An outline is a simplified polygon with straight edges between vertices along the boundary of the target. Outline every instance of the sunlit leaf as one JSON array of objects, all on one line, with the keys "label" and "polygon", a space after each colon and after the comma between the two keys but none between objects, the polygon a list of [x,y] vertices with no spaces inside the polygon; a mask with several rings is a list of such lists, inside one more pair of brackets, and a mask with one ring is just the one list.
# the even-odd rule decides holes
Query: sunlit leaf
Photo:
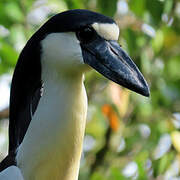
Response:
[{"label": "sunlit leaf", "polygon": [[171,134],[172,141],[173,145],[177,152],[178,151],[180,154],[180,132],[178,131],[173,131]]},{"label": "sunlit leaf", "polygon": [[169,14],[171,11],[173,7],[173,0],[165,0],[164,10],[164,14],[165,13]]},{"label": "sunlit leaf", "polygon": [[152,42],[152,45],[155,51],[155,52],[159,52],[163,46],[164,44],[163,45],[164,41],[164,36],[162,31],[158,31],[157,30],[156,35]]},{"label": "sunlit leaf", "polygon": [[12,20],[20,22],[23,20],[23,15],[21,10],[17,3],[16,3],[12,1],[8,3],[6,3],[4,7],[7,14]]}]

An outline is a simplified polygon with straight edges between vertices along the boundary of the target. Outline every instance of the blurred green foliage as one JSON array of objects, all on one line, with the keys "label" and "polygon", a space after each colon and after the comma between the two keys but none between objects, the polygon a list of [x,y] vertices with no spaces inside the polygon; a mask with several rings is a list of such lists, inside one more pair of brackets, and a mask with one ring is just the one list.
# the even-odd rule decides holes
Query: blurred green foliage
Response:
[{"label": "blurred green foliage", "polygon": [[[85,139],[85,143],[88,148],[84,150],[79,179],[84,180],[88,179],[93,180],[115,180],[138,179],[142,180],[160,178],[158,179],[174,178],[179,176],[180,160],[180,150],[176,144],[180,136],[176,135],[172,138],[172,133],[176,132],[178,134],[180,119],[178,112],[180,112],[180,1],[176,0],[71,0],[0,0],[0,75],[12,72],[20,52],[28,39],[47,18],[58,12],[69,9],[82,8],[93,10],[113,17],[116,21],[120,28],[120,35],[119,42],[122,46],[130,55],[145,76],[150,86],[151,92],[150,98],[148,99],[119,87],[109,82],[99,74],[93,72],[89,72],[86,77],[86,84],[89,101],[89,106]],[[108,103],[108,111],[112,111],[110,116],[103,109]]]}]

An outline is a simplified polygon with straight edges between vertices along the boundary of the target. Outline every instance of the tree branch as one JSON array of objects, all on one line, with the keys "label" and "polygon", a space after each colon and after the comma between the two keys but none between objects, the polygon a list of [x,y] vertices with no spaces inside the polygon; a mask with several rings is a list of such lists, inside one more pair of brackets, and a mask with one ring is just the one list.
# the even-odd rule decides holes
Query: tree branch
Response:
[{"label": "tree branch", "polygon": [[109,149],[110,139],[112,131],[111,127],[109,126],[106,132],[105,137],[105,143],[103,147],[96,153],[95,161],[94,162],[91,166],[90,172],[91,176],[97,168],[103,164],[106,154],[107,153]]}]

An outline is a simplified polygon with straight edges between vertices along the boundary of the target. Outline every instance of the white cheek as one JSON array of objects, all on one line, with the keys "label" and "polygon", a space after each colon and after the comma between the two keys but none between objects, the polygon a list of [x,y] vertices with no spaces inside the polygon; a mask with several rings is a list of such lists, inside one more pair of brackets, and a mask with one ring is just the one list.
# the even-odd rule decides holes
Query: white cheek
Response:
[{"label": "white cheek", "polygon": [[44,40],[43,39],[41,43],[42,49],[42,59],[48,63],[53,64],[59,66],[59,65],[63,67],[64,66],[72,66],[80,64],[84,64],[82,54],[81,48],[79,43],[76,37],[75,33],[69,32],[67,33],[52,33],[46,36]]},{"label": "white cheek", "polygon": [[107,40],[118,40],[119,34],[119,28],[116,24],[100,23],[96,23],[92,24],[92,26],[100,36]]}]

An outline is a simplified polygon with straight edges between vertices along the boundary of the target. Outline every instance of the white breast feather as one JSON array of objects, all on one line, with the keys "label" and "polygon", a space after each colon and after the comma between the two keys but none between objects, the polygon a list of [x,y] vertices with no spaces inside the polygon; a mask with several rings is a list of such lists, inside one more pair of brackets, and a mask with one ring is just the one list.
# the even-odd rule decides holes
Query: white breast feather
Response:
[{"label": "white breast feather", "polygon": [[25,180],[77,180],[84,133],[85,129],[85,125],[87,108],[87,97],[83,82],[83,72],[81,67],[85,66],[83,62],[81,49],[79,43],[74,34],[70,33],[52,33],[45,38],[42,42],[42,54],[41,58],[42,66],[42,77],[44,85],[44,91],[39,103],[36,111],[28,128],[27,132],[21,145],[20,146],[16,157],[18,166],[20,167]]}]

